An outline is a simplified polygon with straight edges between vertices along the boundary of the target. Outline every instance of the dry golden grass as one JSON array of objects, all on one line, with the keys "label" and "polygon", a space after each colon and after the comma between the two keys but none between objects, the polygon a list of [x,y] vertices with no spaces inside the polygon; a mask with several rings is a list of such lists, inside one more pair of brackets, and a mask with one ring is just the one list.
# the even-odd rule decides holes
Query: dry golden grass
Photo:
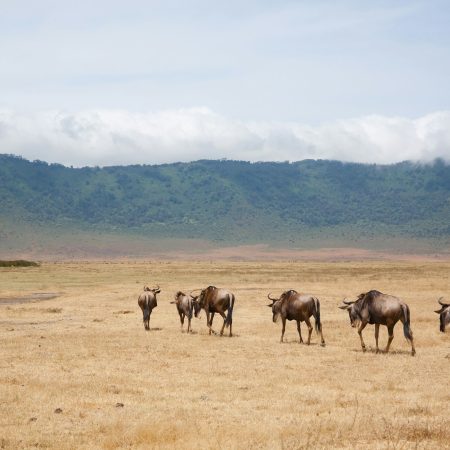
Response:
[{"label": "dry golden grass", "polygon": [[[450,335],[439,334],[435,300],[442,295],[450,296],[450,263],[367,262],[357,263],[244,263],[125,262],[121,263],[48,263],[36,268],[0,269],[0,297],[28,295],[38,291],[62,293],[58,299],[0,305],[0,448],[212,448],[252,448],[275,449],[320,448],[441,449],[450,447]],[[350,327],[347,314],[337,308],[341,299],[373,288],[402,297],[410,306],[417,353],[414,359],[398,323],[390,354],[375,354],[370,349],[374,347],[373,327],[366,327],[365,338],[369,351],[363,355],[356,331]],[[206,335],[205,316],[193,322],[194,334],[181,333],[175,306],[168,303],[177,289],[188,290],[210,284],[231,288],[237,295],[232,338]],[[272,324],[266,298],[268,291],[277,293],[290,287],[317,295],[321,301],[325,348],[320,347],[314,334],[312,346],[298,345],[295,323],[288,323],[286,344],[279,344],[280,324]],[[150,332],[145,332],[136,299],[144,284],[160,283],[159,307],[152,312]],[[383,326],[380,344],[385,345],[387,334]],[[216,330],[222,322],[216,319]]]}]

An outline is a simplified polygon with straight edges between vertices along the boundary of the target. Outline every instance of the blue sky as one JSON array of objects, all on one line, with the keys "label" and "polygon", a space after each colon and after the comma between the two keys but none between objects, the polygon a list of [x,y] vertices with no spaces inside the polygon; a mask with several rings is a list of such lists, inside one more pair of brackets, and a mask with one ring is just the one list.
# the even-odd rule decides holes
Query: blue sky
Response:
[{"label": "blue sky", "polygon": [[147,163],[222,157],[256,160],[296,160],[308,157],[374,162],[392,162],[402,159],[428,160],[436,156],[449,157],[450,49],[450,4],[446,1],[222,1],[47,1],[0,1],[0,153],[13,153],[70,164]]}]

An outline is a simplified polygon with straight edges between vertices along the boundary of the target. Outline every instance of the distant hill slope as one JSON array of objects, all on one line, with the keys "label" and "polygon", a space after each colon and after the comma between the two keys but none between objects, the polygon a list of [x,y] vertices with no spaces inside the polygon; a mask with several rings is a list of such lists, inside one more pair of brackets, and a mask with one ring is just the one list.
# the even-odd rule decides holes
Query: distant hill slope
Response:
[{"label": "distant hill slope", "polygon": [[329,233],[343,236],[380,235],[396,235],[417,238],[441,238],[450,236],[450,167],[439,160],[430,165],[403,163],[385,166],[309,160],[293,163],[251,163],[239,161],[201,161],[153,166],[142,165],[95,168],[72,168],[0,154],[0,216],[30,224],[66,226],[139,234],[156,237],[202,238],[217,241],[240,242],[293,242],[316,233]]}]

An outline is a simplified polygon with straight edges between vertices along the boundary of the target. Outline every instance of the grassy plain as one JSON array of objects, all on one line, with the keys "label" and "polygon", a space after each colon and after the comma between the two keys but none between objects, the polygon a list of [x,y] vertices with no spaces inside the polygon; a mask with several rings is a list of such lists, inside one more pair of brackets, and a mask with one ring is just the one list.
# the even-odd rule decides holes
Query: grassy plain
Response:
[{"label": "grassy plain", "polygon": [[[0,268],[0,413],[0,448],[101,448],[251,448],[274,449],[323,448],[437,449],[450,448],[450,334],[439,333],[435,299],[450,294],[450,263],[446,262],[207,262],[124,262],[45,263],[35,268]],[[414,358],[398,324],[390,354],[374,354],[373,326],[366,327],[365,339],[370,351],[362,353],[356,331],[350,327],[347,314],[337,308],[342,299],[373,288],[402,297],[410,306],[417,354]],[[211,284],[232,289],[237,295],[232,338],[206,335],[205,316],[193,322],[194,334],[181,333],[175,306],[169,303],[178,289],[189,290]],[[279,344],[280,324],[273,324],[265,295],[269,292],[278,293],[288,288],[313,293],[321,299],[325,348],[321,348],[314,333],[311,347],[298,344],[295,323],[288,323],[285,344]],[[145,332],[136,299],[144,284],[160,284],[159,304],[151,316],[151,332]],[[30,301],[35,292],[58,292],[59,298]],[[385,345],[387,334],[383,326],[380,335],[381,344]],[[8,298],[26,296],[27,302],[4,300]]]}]

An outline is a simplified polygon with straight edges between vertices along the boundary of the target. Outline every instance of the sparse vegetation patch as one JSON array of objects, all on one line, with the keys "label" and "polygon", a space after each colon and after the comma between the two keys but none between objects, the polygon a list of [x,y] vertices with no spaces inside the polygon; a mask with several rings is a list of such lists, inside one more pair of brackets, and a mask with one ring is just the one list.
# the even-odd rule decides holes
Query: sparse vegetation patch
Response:
[{"label": "sparse vegetation patch", "polygon": [[37,267],[41,264],[40,263],[32,261],[22,260],[0,260],[0,267]]}]

